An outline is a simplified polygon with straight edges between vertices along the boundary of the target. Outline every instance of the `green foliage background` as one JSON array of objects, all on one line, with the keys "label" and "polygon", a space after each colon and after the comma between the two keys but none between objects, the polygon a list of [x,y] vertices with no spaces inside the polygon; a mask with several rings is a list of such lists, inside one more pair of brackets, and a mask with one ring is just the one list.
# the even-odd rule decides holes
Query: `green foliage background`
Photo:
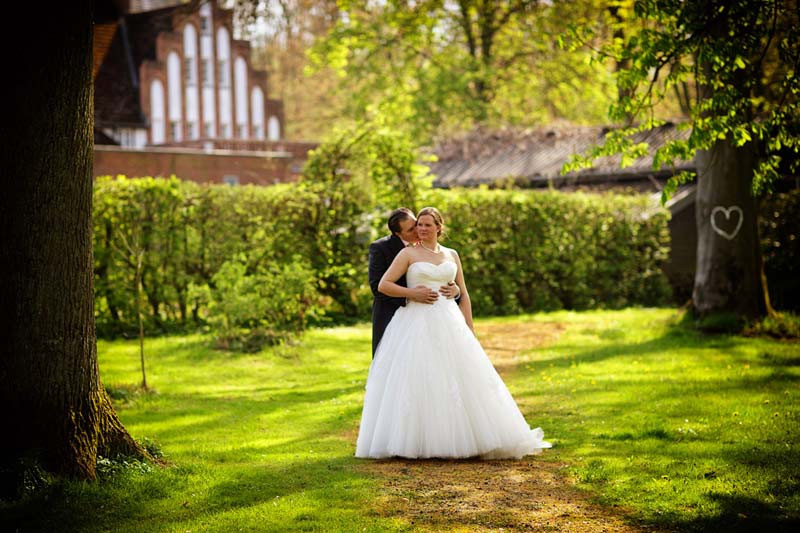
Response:
[{"label": "green foliage background", "polygon": [[[369,318],[372,297],[367,282],[367,248],[370,241],[384,233],[386,210],[373,204],[347,179],[331,187],[304,183],[262,187],[203,186],[178,180],[130,179],[99,179],[96,185],[94,219],[97,327],[101,336],[136,332],[135,285],[135,252],[143,253],[144,316],[148,332],[195,328],[211,323],[225,344],[231,344],[239,333],[258,333],[274,339],[301,331],[309,322],[318,323],[325,313],[327,321],[342,322]],[[449,224],[449,239],[444,243],[459,250],[477,315],[492,315],[561,308],[576,309],[661,304],[669,299],[669,288],[660,268],[668,253],[667,214],[643,197],[490,190],[428,190],[421,193],[417,203],[440,207]]]},{"label": "green foliage background", "polygon": [[630,305],[655,305],[669,301],[670,289],[661,269],[669,250],[668,213],[653,206],[648,197],[607,194],[562,193],[551,191],[515,191],[466,189],[452,191],[432,190],[424,196],[424,202],[442,209],[450,236],[445,244],[456,248],[461,256],[473,306],[477,314],[489,315],[558,309],[618,308]]},{"label": "green foliage background", "polygon": [[[135,253],[143,253],[143,314],[148,334],[213,326],[221,345],[247,349],[253,338],[272,343],[298,334],[309,324],[350,322],[369,319],[372,297],[367,282],[367,244],[386,233],[385,220],[392,206],[388,197],[366,194],[355,174],[338,173],[332,180],[261,187],[204,186],[175,179],[99,179],[95,186],[94,236],[97,333],[106,337],[137,332],[135,301]],[[436,206],[443,212],[448,230],[443,244],[456,249],[461,256],[474,311],[479,317],[545,310],[607,308],[670,303],[671,290],[661,269],[669,253],[668,213],[645,196],[537,191],[472,189],[445,190],[423,188],[417,191],[413,207]],[[776,308],[789,309],[796,286],[792,273],[800,252],[795,223],[800,205],[800,191],[765,197],[761,207],[765,266]],[[334,151],[328,151],[323,157],[342,162]]]},{"label": "green foliage background", "polygon": [[[571,23],[582,24],[610,23],[607,5],[597,0],[540,2],[529,0],[511,2],[496,0],[454,2],[426,1],[413,3],[390,1],[345,0],[337,2],[339,13],[335,23],[326,34],[317,38],[307,52],[310,73],[330,72],[341,80],[337,88],[342,104],[338,115],[359,120],[371,120],[378,115],[424,142],[441,135],[470,129],[478,124],[530,126],[560,120],[576,123],[598,123],[603,121],[608,107],[616,98],[613,75],[602,61],[593,61],[591,48],[566,49],[563,42]],[[592,44],[597,46],[610,37],[604,33]]]}]

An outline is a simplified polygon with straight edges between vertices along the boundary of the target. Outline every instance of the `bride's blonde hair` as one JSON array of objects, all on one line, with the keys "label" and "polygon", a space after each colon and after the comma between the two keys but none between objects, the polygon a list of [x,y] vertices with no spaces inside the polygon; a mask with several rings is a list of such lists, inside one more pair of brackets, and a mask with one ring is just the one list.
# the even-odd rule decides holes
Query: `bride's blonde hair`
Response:
[{"label": "bride's blonde hair", "polygon": [[445,228],[443,218],[440,212],[437,208],[433,207],[423,207],[416,216],[417,220],[424,215],[428,215],[432,217],[437,228],[437,237],[441,239],[445,233]]}]

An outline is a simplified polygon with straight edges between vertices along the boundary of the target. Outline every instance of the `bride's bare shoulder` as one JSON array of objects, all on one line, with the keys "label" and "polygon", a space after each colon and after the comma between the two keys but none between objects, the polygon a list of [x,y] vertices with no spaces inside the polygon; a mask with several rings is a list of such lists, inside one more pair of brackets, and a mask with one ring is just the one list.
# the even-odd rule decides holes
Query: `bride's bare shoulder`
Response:
[{"label": "bride's bare shoulder", "polygon": [[453,248],[445,247],[440,245],[443,251],[451,260],[456,261],[458,258],[458,252]]},{"label": "bride's bare shoulder", "polygon": [[415,246],[407,246],[398,253],[398,257],[401,257],[407,260],[412,260],[419,255],[419,251],[417,250]]},{"label": "bride's bare shoulder", "polygon": [[411,248],[412,247],[405,247],[398,252],[397,257],[406,257],[410,256],[413,252]]}]

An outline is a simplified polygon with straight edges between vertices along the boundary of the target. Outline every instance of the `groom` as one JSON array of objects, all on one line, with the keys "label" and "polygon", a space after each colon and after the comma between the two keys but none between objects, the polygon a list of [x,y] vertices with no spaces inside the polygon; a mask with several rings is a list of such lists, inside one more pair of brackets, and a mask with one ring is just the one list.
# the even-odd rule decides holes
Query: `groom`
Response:
[{"label": "groom", "polygon": [[[372,352],[373,356],[387,326],[398,308],[405,305],[406,299],[388,296],[379,292],[377,288],[381,278],[388,269],[395,257],[404,247],[416,244],[418,240],[416,229],[416,217],[410,209],[402,207],[393,211],[390,215],[387,224],[391,234],[375,241],[369,246],[369,282],[373,295],[372,330]],[[417,302],[431,304],[437,300],[439,294],[426,286],[420,286],[413,289],[415,293],[408,298]],[[448,298],[456,298],[459,293],[458,287],[453,281],[439,289],[441,294]],[[395,282],[401,286],[407,287],[405,275]]]}]

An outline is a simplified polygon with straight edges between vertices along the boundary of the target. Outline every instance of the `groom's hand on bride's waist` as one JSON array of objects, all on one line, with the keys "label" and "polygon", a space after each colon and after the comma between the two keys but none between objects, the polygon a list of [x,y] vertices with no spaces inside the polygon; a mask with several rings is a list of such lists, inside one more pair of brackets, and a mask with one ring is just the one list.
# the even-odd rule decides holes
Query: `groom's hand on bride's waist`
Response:
[{"label": "groom's hand on bride's waist", "polygon": [[460,289],[455,282],[451,281],[447,285],[441,286],[439,292],[445,297],[449,299],[454,299],[459,297],[460,293]]},{"label": "groom's hand on bride's waist", "polygon": [[420,303],[433,304],[438,298],[438,293],[429,288],[425,286],[418,286],[412,289],[411,288],[412,293],[407,299]]}]

